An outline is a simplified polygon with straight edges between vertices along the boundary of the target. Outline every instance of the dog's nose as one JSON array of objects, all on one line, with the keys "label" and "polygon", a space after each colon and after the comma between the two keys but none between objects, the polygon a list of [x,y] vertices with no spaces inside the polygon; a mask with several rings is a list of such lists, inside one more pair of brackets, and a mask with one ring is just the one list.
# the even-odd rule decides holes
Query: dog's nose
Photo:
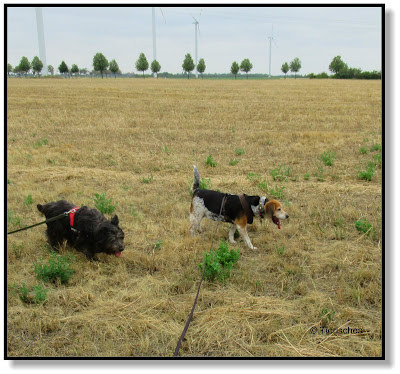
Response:
[{"label": "dog's nose", "polygon": [[290,217],[288,216],[290,215],[286,214],[286,219]]}]

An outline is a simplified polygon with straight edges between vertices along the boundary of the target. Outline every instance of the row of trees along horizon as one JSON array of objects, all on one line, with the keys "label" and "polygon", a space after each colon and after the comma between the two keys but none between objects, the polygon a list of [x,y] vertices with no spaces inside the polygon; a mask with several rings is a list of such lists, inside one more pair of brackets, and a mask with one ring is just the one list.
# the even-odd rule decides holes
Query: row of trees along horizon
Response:
[{"label": "row of trees along horizon", "polygon": [[[102,53],[97,53],[93,58],[93,68],[92,72],[85,68],[80,69],[76,64],[72,64],[71,69],[63,60],[58,68],[59,73],[65,76],[88,76],[107,75],[114,74],[114,77],[123,75],[119,68],[118,64],[114,58],[110,63]],[[363,71],[358,68],[351,68],[342,60],[341,56],[335,56],[329,66],[329,70],[334,74],[330,76],[325,72],[317,74],[311,73],[305,76],[299,76],[313,79],[325,79],[329,78],[352,79],[381,79],[381,71]],[[139,57],[135,64],[136,70],[143,73],[143,79],[145,76],[145,72],[150,68],[153,74],[159,75],[163,77],[175,77],[184,75],[186,72],[188,80],[190,74],[196,66],[190,54],[186,54],[182,65],[183,73],[174,75],[166,72],[159,74],[161,67],[160,63],[156,59],[149,64],[144,53],[140,53]],[[43,63],[36,55],[30,63],[27,57],[23,56],[20,61],[19,65],[14,67],[8,62],[8,76],[13,73],[20,77],[23,73],[27,76],[32,69],[33,76],[37,75],[39,78],[43,68]],[[230,74],[207,74],[206,77],[213,77],[218,76],[225,77],[233,75],[236,78],[239,71],[246,73],[247,80],[253,66],[249,59],[247,58],[242,61],[240,65],[235,61],[231,64]],[[302,66],[300,58],[296,57],[290,63],[284,62],[280,68],[286,79],[288,71],[294,73],[295,80]],[[197,70],[201,75],[202,79],[206,68],[205,60],[201,57],[197,65]],[[53,77],[54,73],[54,66],[48,65],[47,70]],[[253,74],[253,76],[263,77],[268,76],[267,74]],[[124,75],[133,76],[128,73]]]}]

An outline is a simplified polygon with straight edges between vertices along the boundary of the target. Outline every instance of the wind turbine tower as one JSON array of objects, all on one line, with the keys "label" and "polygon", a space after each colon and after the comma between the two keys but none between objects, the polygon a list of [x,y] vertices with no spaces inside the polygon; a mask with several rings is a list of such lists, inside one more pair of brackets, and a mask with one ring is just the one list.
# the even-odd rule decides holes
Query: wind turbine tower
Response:
[{"label": "wind turbine tower", "polygon": [[[156,8],[152,7],[152,29],[153,47],[153,61],[157,59],[156,46],[156,35],[155,16],[155,9]],[[160,9],[161,13],[164,19],[164,23],[166,23],[166,20],[163,13],[161,7]],[[154,77],[156,78],[157,77],[157,73],[154,73]]]},{"label": "wind turbine tower", "polygon": [[[156,60],[156,34],[155,17],[155,9],[156,8],[152,7],[152,28],[153,46],[153,61]],[[154,75],[155,79],[157,76],[157,75],[155,72]]]},{"label": "wind turbine tower", "polygon": [[42,75],[43,76],[47,75],[47,69],[46,54],[44,36],[43,18],[42,13],[42,9],[41,7],[37,7],[35,8],[36,16],[37,29],[38,37],[39,53],[40,59],[41,60],[43,64]]},{"label": "wind turbine tower", "polygon": [[195,60],[196,78],[198,78],[198,72],[197,68],[198,60],[198,38],[199,22],[192,16],[195,22],[194,21],[195,27]]},{"label": "wind turbine tower", "polygon": [[272,40],[276,46],[277,47],[276,43],[273,36],[273,24],[272,26],[272,31],[271,36],[268,37],[269,41],[269,75],[270,79],[272,77],[271,72],[271,68],[272,50]]}]

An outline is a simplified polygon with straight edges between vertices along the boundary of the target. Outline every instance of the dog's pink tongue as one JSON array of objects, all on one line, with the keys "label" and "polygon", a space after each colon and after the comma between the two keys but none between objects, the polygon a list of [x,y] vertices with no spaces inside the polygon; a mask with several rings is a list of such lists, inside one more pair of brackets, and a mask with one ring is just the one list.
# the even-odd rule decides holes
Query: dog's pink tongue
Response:
[{"label": "dog's pink tongue", "polygon": [[121,256],[121,252],[115,252],[115,254],[118,258],[119,257]]},{"label": "dog's pink tongue", "polygon": [[280,228],[280,221],[277,217],[273,216],[272,219],[273,223],[277,225],[279,230]]}]

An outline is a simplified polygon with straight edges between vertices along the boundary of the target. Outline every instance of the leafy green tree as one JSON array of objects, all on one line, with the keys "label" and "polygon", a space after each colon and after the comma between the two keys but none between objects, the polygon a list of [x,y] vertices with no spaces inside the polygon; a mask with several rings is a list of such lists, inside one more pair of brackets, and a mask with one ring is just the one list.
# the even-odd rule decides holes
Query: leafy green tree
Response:
[{"label": "leafy green tree", "polygon": [[285,78],[286,80],[286,75],[289,70],[289,65],[286,61],[283,65],[282,63],[281,71],[285,74]]},{"label": "leafy green tree", "polygon": [[241,62],[240,66],[240,70],[246,73],[247,75],[247,80],[248,78],[248,73],[253,67],[249,59],[245,59]]},{"label": "leafy green tree", "polygon": [[28,59],[26,58],[28,57],[23,56],[21,59],[19,66],[20,71],[25,73],[26,76],[27,74],[31,68],[31,64],[30,64]]},{"label": "leafy green tree", "polygon": [[43,64],[41,60],[36,56],[35,56],[32,61],[31,64],[34,75],[36,72],[40,78],[40,72],[41,72],[43,68]]},{"label": "leafy green tree", "polygon": [[236,80],[236,75],[237,75],[240,69],[240,68],[237,62],[235,61],[234,61],[231,66],[231,73],[234,74]]},{"label": "leafy green tree", "polygon": [[69,69],[66,63],[64,62],[66,61],[62,61],[59,67],[58,68],[59,72],[62,74],[66,75],[69,71]]},{"label": "leafy green tree", "polygon": [[335,56],[329,66],[329,70],[335,74],[337,74],[343,71],[348,69],[348,67],[346,63],[342,60],[341,56]]},{"label": "leafy green tree", "polygon": [[119,67],[116,61],[115,60],[114,58],[113,61],[112,59],[109,66],[109,70],[113,73],[115,78],[116,78],[116,75],[119,71]]},{"label": "leafy green tree", "polygon": [[139,59],[136,62],[135,67],[136,65],[136,70],[141,71],[143,72],[143,78],[145,78],[144,76],[144,72],[149,68],[149,64],[144,54],[145,53],[140,53]]},{"label": "leafy green tree", "polygon": [[296,57],[292,62],[291,60],[290,67],[290,71],[295,73],[295,80],[296,78],[296,74],[301,68],[301,63],[300,59]]},{"label": "leafy green tree", "polygon": [[8,78],[9,76],[9,75],[13,70],[13,68],[11,64],[9,63],[8,62],[7,70],[8,74]]},{"label": "leafy green tree", "polygon": [[184,71],[188,73],[188,80],[189,78],[189,73],[194,70],[195,66],[194,62],[189,52],[185,56],[184,63],[183,61],[182,67]]},{"label": "leafy green tree", "polygon": [[83,68],[79,70],[79,72],[81,75],[85,75],[89,72],[87,68]]},{"label": "leafy green tree", "polygon": [[71,68],[71,73],[74,74],[79,73],[79,69],[77,65],[75,64],[73,64]]},{"label": "leafy green tree", "polygon": [[108,61],[102,53],[96,53],[96,54],[93,59],[93,66],[95,71],[99,71],[101,74],[103,80],[103,72],[108,69],[109,63]]},{"label": "leafy green tree", "polygon": [[197,70],[201,75],[203,80],[203,74],[206,68],[205,62],[203,58],[200,58],[199,62],[197,66]]},{"label": "leafy green tree", "polygon": [[157,60],[156,60],[152,61],[152,62],[150,67],[153,74],[155,73],[158,80],[158,73],[161,69],[161,66]]},{"label": "leafy green tree", "polygon": [[21,69],[19,65],[18,65],[14,67],[13,71],[16,75],[17,73],[17,75],[19,78],[22,72]]},{"label": "leafy green tree", "polygon": [[47,70],[48,68],[48,72],[52,75],[54,75],[54,67],[52,65],[48,65]]}]

